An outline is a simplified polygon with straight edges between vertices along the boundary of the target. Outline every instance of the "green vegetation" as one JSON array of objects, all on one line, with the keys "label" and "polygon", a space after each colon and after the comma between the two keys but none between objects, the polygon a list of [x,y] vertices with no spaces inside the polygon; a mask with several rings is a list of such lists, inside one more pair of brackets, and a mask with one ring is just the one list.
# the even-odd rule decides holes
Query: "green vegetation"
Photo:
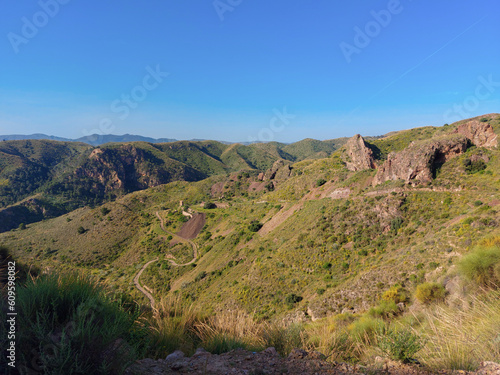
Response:
[{"label": "green vegetation", "polygon": [[253,220],[250,224],[248,228],[251,232],[257,232],[262,228],[263,224],[255,220]]},{"label": "green vegetation", "polygon": [[385,332],[378,334],[378,347],[387,355],[392,359],[401,361],[404,363],[408,363],[415,359],[414,356],[418,352],[424,347],[424,342],[419,335],[414,333],[408,328],[398,328],[390,327]]},{"label": "green vegetation", "polygon": [[434,282],[427,282],[417,286],[415,293],[415,298],[420,302],[425,304],[429,304],[438,301],[443,300],[445,295],[446,291],[442,285]]},{"label": "green vegetation", "polygon": [[[97,374],[119,374],[145,351],[143,346],[147,344],[145,329],[135,323],[138,314],[118,301],[105,294],[104,290],[89,278],[75,275],[43,275],[33,280],[29,279],[24,285],[18,286],[16,299],[17,323],[16,341],[23,344],[17,346],[18,363],[25,365],[24,370],[29,372],[41,368],[47,374],[59,373],[72,374],[90,373]],[[2,347],[6,347],[7,334],[2,332]]]},{"label": "green vegetation", "polygon": [[[489,287],[500,287],[500,247],[498,244],[489,246],[479,245],[462,258],[459,264],[460,272],[469,280],[476,282],[482,286]],[[494,242],[500,242],[498,240]]]}]

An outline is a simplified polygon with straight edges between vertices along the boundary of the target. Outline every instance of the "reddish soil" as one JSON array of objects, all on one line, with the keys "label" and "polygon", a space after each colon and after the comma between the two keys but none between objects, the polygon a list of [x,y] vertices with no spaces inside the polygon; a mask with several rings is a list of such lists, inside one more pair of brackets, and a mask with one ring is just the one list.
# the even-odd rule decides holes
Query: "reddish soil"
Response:
[{"label": "reddish soil", "polygon": [[195,213],[190,220],[183,225],[177,235],[183,238],[188,239],[195,239],[202,229],[205,224],[205,213]]},{"label": "reddish soil", "polygon": [[252,182],[249,187],[248,190],[248,192],[260,192],[264,190],[266,183],[264,182]]},{"label": "reddish soil", "polygon": [[215,183],[211,188],[211,193],[212,197],[218,197],[222,195],[224,190],[224,182],[217,182],[219,183]]}]

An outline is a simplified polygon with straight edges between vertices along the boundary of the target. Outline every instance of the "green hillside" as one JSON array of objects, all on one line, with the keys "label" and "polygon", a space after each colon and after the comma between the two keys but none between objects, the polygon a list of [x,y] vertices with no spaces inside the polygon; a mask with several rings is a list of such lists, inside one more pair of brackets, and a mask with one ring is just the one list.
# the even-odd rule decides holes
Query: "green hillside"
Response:
[{"label": "green hillside", "polygon": [[[353,171],[346,168],[346,141],[332,141],[328,147],[309,140],[283,147],[278,144],[226,145],[215,142],[177,142],[170,144],[109,144],[96,151],[61,181],[78,183],[82,169],[93,186],[106,175],[110,185],[121,172],[119,166],[130,165],[119,191],[102,189],[103,194],[123,192],[101,206],[82,207],[57,217],[0,234],[0,245],[8,247],[22,262],[55,272],[77,270],[93,275],[113,290],[124,293],[145,306],[150,303],[132,281],[143,265],[155,259],[142,273],[141,280],[157,301],[175,300],[183,307],[202,308],[207,315],[229,310],[243,312],[256,322],[298,322],[311,332],[322,327],[333,335],[342,332],[352,335],[364,324],[407,324],[412,318],[412,311],[425,311],[429,301],[440,300],[447,309],[452,309],[478,293],[478,286],[470,282],[461,262],[480,247],[500,244],[499,208],[500,204],[500,148],[477,146],[478,142],[494,142],[500,130],[500,115],[492,114],[441,127],[413,129],[366,141],[366,146],[372,153],[378,168]],[[407,163],[434,171],[430,182],[406,181],[396,178],[374,185],[376,174],[380,173],[389,154],[402,152],[402,156],[417,158]],[[186,222],[189,211],[206,214],[206,223],[192,244],[175,236]],[[463,153],[447,143],[461,142],[459,128],[464,123],[486,133],[470,138]],[[374,342],[362,341],[354,357],[358,362],[373,355]],[[429,160],[410,152],[403,154],[413,145],[436,151]],[[280,158],[297,162],[276,167],[275,174],[258,175]],[[483,278],[488,288],[496,289],[495,272],[492,267]],[[332,154],[326,158],[314,159],[322,151]],[[317,348],[325,344],[311,339],[310,345]],[[50,193],[65,196],[64,189]],[[429,327],[415,323],[424,332]],[[136,161],[127,165],[126,159],[131,157]],[[317,337],[325,338],[326,330]],[[500,350],[492,358],[499,358]]]}]

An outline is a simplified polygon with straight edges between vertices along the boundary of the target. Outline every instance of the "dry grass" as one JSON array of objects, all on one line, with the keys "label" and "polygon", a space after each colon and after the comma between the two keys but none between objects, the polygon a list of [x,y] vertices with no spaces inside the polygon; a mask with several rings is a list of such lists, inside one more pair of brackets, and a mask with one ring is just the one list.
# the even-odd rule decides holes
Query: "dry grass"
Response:
[{"label": "dry grass", "polygon": [[192,354],[199,346],[211,352],[218,354],[237,348],[242,348],[253,351],[259,351],[272,346],[282,355],[288,355],[294,347],[303,347],[306,339],[302,325],[295,324],[287,325],[280,323],[257,322],[248,314],[240,310],[225,311],[209,317],[203,315],[203,313],[192,305],[185,305],[180,298],[167,298],[161,300],[157,305],[157,310],[155,314],[147,319],[152,332],[153,342],[151,356],[161,358],[176,350],[181,350],[188,354]]},{"label": "dry grass", "polygon": [[460,310],[445,306],[437,306],[434,311],[426,313],[423,321],[424,335],[428,343],[420,353],[421,359],[429,366],[436,369],[448,369],[475,370],[481,361],[500,361],[500,293],[496,291],[477,297],[472,297],[468,309]]}]

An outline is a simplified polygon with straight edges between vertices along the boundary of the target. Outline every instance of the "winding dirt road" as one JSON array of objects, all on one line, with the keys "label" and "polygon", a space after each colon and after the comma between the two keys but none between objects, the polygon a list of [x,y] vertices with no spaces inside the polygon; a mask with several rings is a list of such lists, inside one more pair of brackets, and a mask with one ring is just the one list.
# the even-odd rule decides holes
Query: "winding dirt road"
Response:
[{"label": "winding dirt road", "polygon": [[171,236],[181,242],[186,242],[190,244],[193,249],[193,259],[187,263],[181,264],[177,264],[174,260],[168,259],[169,262],[175,266],[186,266],[192,264],[197,260],[198,254],[198,246],[192,241],[176,234],[168,231],[164,228],[164,224],[163,220],[159,214],[156,210],[156,215],[160,221],[160,226],[163,231]]},{"label": "winding dirt road", "polygon": [[150,261],[145,264],[137,274],[134,278],[134,283],[137,289],[143,293],[150,301],[151,307],[154,312],[155,309],[155,302],[154,298],[150,292],[145,289],[141,286],[139,281],[140,277],[145,269],[151,264],[159,260],[158,258],[155,259]]},{"label": "winding dirt road", "polygon": [[[177,264],[173,259],[167,259],[172,265],[177,266],[187,266],[194,263],[197,259],[198,255],[198,246],[192,241],[176,234],[168,231],[164,228],[164,224],[163,220],[157,210],[156,215],[160,221],[160,226],[163,231],[171,236],[181,242],[186,242],[190,244],[193,249],[193,259],[187,263],[181,264]],[[153,296],[150,292],[140,285],[139,279],[142,274],[147,267],[160,259],[156,258],[146,263],[135,276],[133,281],[137,289],[145,295],[149,299],[151,306],[152,310],[155,311],[155,300]]]}]

